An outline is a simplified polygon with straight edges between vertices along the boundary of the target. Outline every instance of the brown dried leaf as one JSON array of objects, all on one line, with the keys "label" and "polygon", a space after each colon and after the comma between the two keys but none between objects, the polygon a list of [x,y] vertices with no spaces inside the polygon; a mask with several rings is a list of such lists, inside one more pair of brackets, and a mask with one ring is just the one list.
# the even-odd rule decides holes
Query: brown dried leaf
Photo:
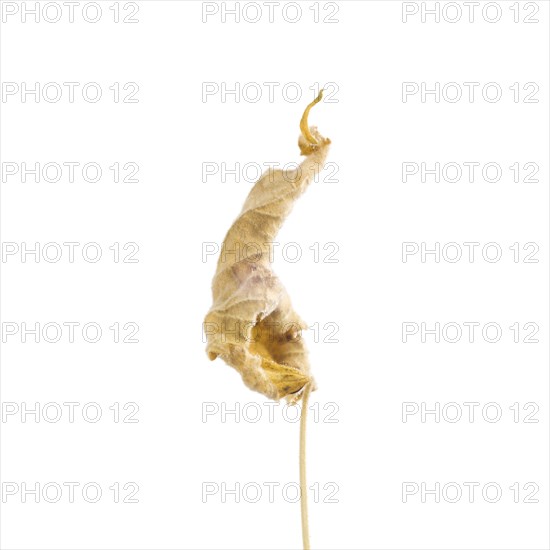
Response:
[{"label": "brown dried leaf", "polygon": [[307,157],[295,170],[271,170],[264,174],[250,191],[240,214],[229,230],[222,245],[215,275],[212,283],[213,305],[206,316],[204,326],[208,341],[206,351],[211,360],[220,357],[239,372],[246,386],[276,401],[284,397],[290,402],[297,402],[301,397],[304,386],[309,383],[316,387],[310,372],[307,351],[300,331],[308,327],[294,310],[286,290],[271,268],[273,245],[277,233],[292,208],[294,202],[305,190],[313,179],[323,168],[331,140],[322,137],[315,127],[307,127],[308,111],[322,98],[322,91],[316,100],[306,108],[300,125],[302,132],[299,141],[300,152]]}]

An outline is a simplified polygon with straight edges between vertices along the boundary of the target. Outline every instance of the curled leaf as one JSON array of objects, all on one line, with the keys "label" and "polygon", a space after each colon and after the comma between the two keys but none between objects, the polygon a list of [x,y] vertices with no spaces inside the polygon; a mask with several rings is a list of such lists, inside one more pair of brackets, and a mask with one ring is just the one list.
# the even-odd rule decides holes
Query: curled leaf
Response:
[{"label": "curled leaf", "polygon": [[262,175],[250,192],[240,214],[229,230],[222,245],[212,286],[213,304],[205,318],[204,327],[207,338],[207,354],[211,360],[220,357],[239,372],[248,387],[274,400],[285,398],[290,402],[296,402],[301,398],[304,387],[309,383],[314,390],[315,384],[311,376],[307,351],[300,332],[308,327],[294,310],[289,296],[281,282],[271,269],[274,239],[296,200],[323,168],[330,142],[319,133],[316,127],[309,127],[307,122],[309,111],[322,97],[322,93],[306,108],[300,124],[301,134],[298,143],[302,154],[307,158],[294,170],[270,170]]}]

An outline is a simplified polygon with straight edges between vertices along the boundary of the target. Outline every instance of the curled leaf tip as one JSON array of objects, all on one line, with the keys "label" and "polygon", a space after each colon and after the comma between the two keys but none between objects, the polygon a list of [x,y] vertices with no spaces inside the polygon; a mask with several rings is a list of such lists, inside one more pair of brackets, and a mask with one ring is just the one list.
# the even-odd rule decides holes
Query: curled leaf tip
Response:
[{"label": "curled leaf tip", "polygon": [[304,112],[300,123],[300,127],[302,134],[308,143],[313,145],[317,145],[318,143],[317,139],[311,134],[308,123],[308,117],[309,113],[313,106],[314,106],[322,100],[323,94],[324,89],[321,89],[318,95],[306,108]]}]

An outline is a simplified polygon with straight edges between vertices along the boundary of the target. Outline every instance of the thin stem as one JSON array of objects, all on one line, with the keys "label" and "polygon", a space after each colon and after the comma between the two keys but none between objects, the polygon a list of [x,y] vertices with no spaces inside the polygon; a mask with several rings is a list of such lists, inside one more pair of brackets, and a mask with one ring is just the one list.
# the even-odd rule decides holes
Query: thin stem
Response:
[{"label": "thin stem", "polygon": [[311,133],[309,127],[308,120],[308,116],[311,108],[321,101],[323,96],[323,89],[321,89],[316,99],[309,104],[306,108],[303,114],[300,124],[300,128],[302,133],[305,138],[310,144],[317,145],[318,143],[315,137]]},{"label": "thin stem", "polygon": [[304,550],[310,550],[309,531],[307,493],[306,470],[306,429],[308,402],[311,389],[311,384],[309,383],[304,387],[300,423],[299,467],[300,465],[301,516],[303,546]]}]

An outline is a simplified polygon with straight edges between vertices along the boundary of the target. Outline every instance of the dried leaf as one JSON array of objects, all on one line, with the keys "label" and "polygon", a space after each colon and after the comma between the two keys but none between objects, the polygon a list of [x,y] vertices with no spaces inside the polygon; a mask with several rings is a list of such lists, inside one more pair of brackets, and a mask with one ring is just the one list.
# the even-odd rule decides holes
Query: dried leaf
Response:
[{"label": "dried leaf", "polygon": [[302,155],[307,156],[297,169],[289,170],[270,170],[261,176],[250,192],[240,214],[229,230],[222,245],[212,286],[213,304],[205,319],[204,327],[207,338],[207,354],[211,360],[220,357],[239,372],[246,386],[276,401],[284,397],[290,402],[296,402],[301,398],[304,387],[309,383],[314,390],[315,384],[311,375],[307,351],[300,331],[308,327],[294,310],[286,290],[271,268],[274,240],[295,201],[306,189],[313,179],[323,168],[331,140],[322,137],[315,127],[309,127],[307,122],[309,111],[322,97],[322,90],[317,99],[306,108],[300,126],[302,133],[298,142]]}]

